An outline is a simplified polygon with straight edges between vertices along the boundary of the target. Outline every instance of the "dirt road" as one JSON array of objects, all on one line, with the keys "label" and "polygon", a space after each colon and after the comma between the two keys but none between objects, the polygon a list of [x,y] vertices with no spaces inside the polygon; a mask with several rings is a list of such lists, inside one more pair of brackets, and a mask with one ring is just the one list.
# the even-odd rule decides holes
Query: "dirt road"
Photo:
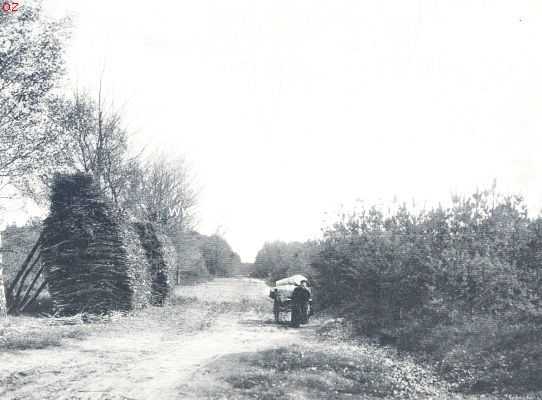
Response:
[{"label": "dirt road", "polygon": [[[221,400],[328,399],[340,400],[361,399],[445,399],[462,400],[479,398],[451,392],[446,384],[428,368],[407,357],[398,355],[392,348],[382,348],[367,341],[349,340],[348,326],[338,320],[318,321],[298,329],[275,325],[271,319],[272,304],[268,298],[268,289],[263,282],[246,278],[230,278],[194,286],[177,288],[172,305],[142,310],[105,322],[52,327],[48,319],[16,318],[0,327],[0,400],[146,400],[195,399]],[[537,395],[517,399],[536,399]],[[500,398],[488,395],[487,400]]]},{"label": "dirt road", "polygon": [[[177,289],[177,296],[188,298],[193,301],[170,308],[173,313],[191,307],[195,304],[205,304],[189,314],[180,316],[184,321],[200,318],[201,326],[187,332],[180,323],[178,329],[169,323],[175,320],[175,315],[157,328],[156,324],[139,325],[135,328],[127,324],[125,329],[110,329],[106,327],[81,340],[66,340],[61,347],[0,353],[0,399],[178,399],[184,397],[178,388],[188,380],[198,368],[221,356],[244,352],[256,352],[291,344],[296,341],[299,331],[276,326],[269,320],[271,308],[266,298],[268,289],[263,282],[246,278],[222,279],[192,287],[181,287]],[[215,313],[211,316],[212,324],[202,314],[218,300],[226,303],[215,307]],[[269,308],[268,315],[257,311]]]}]

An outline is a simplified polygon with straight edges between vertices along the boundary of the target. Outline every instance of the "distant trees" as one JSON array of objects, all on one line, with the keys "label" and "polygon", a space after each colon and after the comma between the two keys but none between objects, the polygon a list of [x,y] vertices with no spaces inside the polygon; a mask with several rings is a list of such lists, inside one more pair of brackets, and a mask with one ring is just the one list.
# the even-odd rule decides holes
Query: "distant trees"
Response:
[{"label": "distant trees", "polygon": [[179,235],[179,239],[175,244],[178,253],[177,282],[179,284],[185,280],[192,281],[214,277],[220,277],[231,276],[238,273],[242,270],[242,265],[241,260],[238,254],[234,252],[228,242],[218,234],[207,236],[192,230],[183,233]]},{"label": "distant trees", "polygon": [[233,272],[239,269],[241,262],[239,255],[233,251],[229,244],[220,236],[215,234],[205,238],[202,242],[200,248],[207,268],[210,274],[214,276],[219,276],[223,277],[227,276],[231,276]]},{"label": "distant trees", "polygon": [[44,17],[39,3],[29,2],[16,13],[0,18],[0,179],[7,180],[29,173],[40,162],[48,157],[57,142],[58,132],[44,129],[47,119],[48,106],[52,98],[52,92],[63,72],[63,42],[66,35],[66,20],[49,20]]},{"label": "distant trees", "polygon": [[2,236],[2,245],[0,249],[4,251],[3,255],[4,273],[5,285],[9,285],[17,273],[17,269],[22,265],[30,250],[38,240],[42,226],[40,221],[34,218],[29,220],[26,224],[22,226],[8,225],[3,232],[0,232]]},{"label": "distant trees", "polygon": [[254,264],[254,269],[251,275],[255,277],[267,279],[272,282],[285,277],[298,273],[312,274],[310,265],[311,255],[315,249],[315,243],[287,242],[276,241],[276,242],[265,243],[263,247],[257,254]]},{"label": "distant trees", "polygon": [[206,237],[193,230],[189,230],[177,235],[177,239],[174,243],[177,254],[177,264],[175,274],[175,283],[179,285],[185,282],[193,282],[210,278],[211,276],[207,267],[206,262],[201,250],[201,247],[204,242]]}]

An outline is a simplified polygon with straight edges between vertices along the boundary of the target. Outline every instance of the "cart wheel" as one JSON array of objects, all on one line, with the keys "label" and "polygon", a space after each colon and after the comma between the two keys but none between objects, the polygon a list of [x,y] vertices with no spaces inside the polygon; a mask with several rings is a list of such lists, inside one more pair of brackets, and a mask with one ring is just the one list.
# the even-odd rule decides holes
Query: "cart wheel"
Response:
[{"label": "cart wheel", "polygon": [[280,323],[280,308],[276,301],[274,304],[274,305],[273,309],[275,321],[276,323]]},{"label": "cart wheel", "polygon": [[304,324],[307,324],[309,321],[310,317],[312,314],[312,308],[310,304],[309,304],[307,308],[306,312],[303,317],[304,317]]},{"label": "cart wheel", "polygon": [[280,312],[279,310],[275,310],[274,313],[275,322],[278,323],[280,323]]}]

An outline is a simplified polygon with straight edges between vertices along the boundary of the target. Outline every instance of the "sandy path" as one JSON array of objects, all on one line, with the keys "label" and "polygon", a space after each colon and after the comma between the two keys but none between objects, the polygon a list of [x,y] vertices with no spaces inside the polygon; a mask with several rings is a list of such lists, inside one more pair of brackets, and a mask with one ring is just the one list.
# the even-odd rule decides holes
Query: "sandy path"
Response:
[{"label": "sandy path", "polygon": [[253,352],[280,345],[292,343],[295,339],[295,333],[290,330],[285,330],[274,327],[258,327],[243,325],[243,320],[249,320],[250,315],[244,313],[239,320],[234,320],[235,315],[223,315],[218,322],[210,331],[190,337],[179,336],[173,340],[143,347],[137,359],[128,365],[104,375],[93,376],[78,382],[70,388],[69,392],[73,393],[77,390],[88,390],[136,399],[175,399],[180,398],[176,389],[180,384],[185,383],[198,368],[213,359],[228,354],[242,352]]},{"label": "sandy path", "polygon": [[[220,315],[215,323],[209,329],[193,334],[164,335],[153,331],[132,331],[116,337],[104,335],[93,336],[82,341],[71,341],[63,347],[4,354],[0,354],[0,376],[10,375],[10,391],[3,391],[0,387],[0,399],[139,399],[179,399],[185,397],[177,390],[199,367],[216,358],[227,354],[258,351],[295,342],[299,332],[264,322],[265,316],[250,312],[230,312]],[[224,298],[228,301],[262,301],[265,297],[266,289],[262,282],[245,279],[225,279],[197,287],[185,288],[188,296],[202,298]]]}]

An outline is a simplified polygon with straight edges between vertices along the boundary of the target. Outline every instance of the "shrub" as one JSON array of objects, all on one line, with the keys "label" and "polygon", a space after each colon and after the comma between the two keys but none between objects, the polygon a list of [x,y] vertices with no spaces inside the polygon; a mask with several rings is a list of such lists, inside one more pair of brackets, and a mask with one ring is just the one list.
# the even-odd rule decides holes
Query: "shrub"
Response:
[{"label": "shrub", "polygon": [[[385,214],[377,208],[363,208],[350,215],[346,215],[325,231],[317,253],[312,259],[312,266],[316,272],[321,302],[353,321],[359,334],[374,335],[405,350],[425,353],[432,359],[442,363],[442,372],[451,379],[461,383],[459,388],[477,392],[507,388],[518,391],[520,386],[527,389],[541,389],[542,385],[533,376],[541,371],[540,352],[536,351],[539,340],[527,332],[539,331],[542,325],[540,261],[542,257],[542,219],[530,220],[520,197],[514,196],[500,196],[490,190],[464,198],[454,198],[449,208],[439,207],[430,211],[413,212],[403,205],[393,213]],[[522,342],[513,339],[515,329]],[[505,342],[508,347],[497,345]]]}]

